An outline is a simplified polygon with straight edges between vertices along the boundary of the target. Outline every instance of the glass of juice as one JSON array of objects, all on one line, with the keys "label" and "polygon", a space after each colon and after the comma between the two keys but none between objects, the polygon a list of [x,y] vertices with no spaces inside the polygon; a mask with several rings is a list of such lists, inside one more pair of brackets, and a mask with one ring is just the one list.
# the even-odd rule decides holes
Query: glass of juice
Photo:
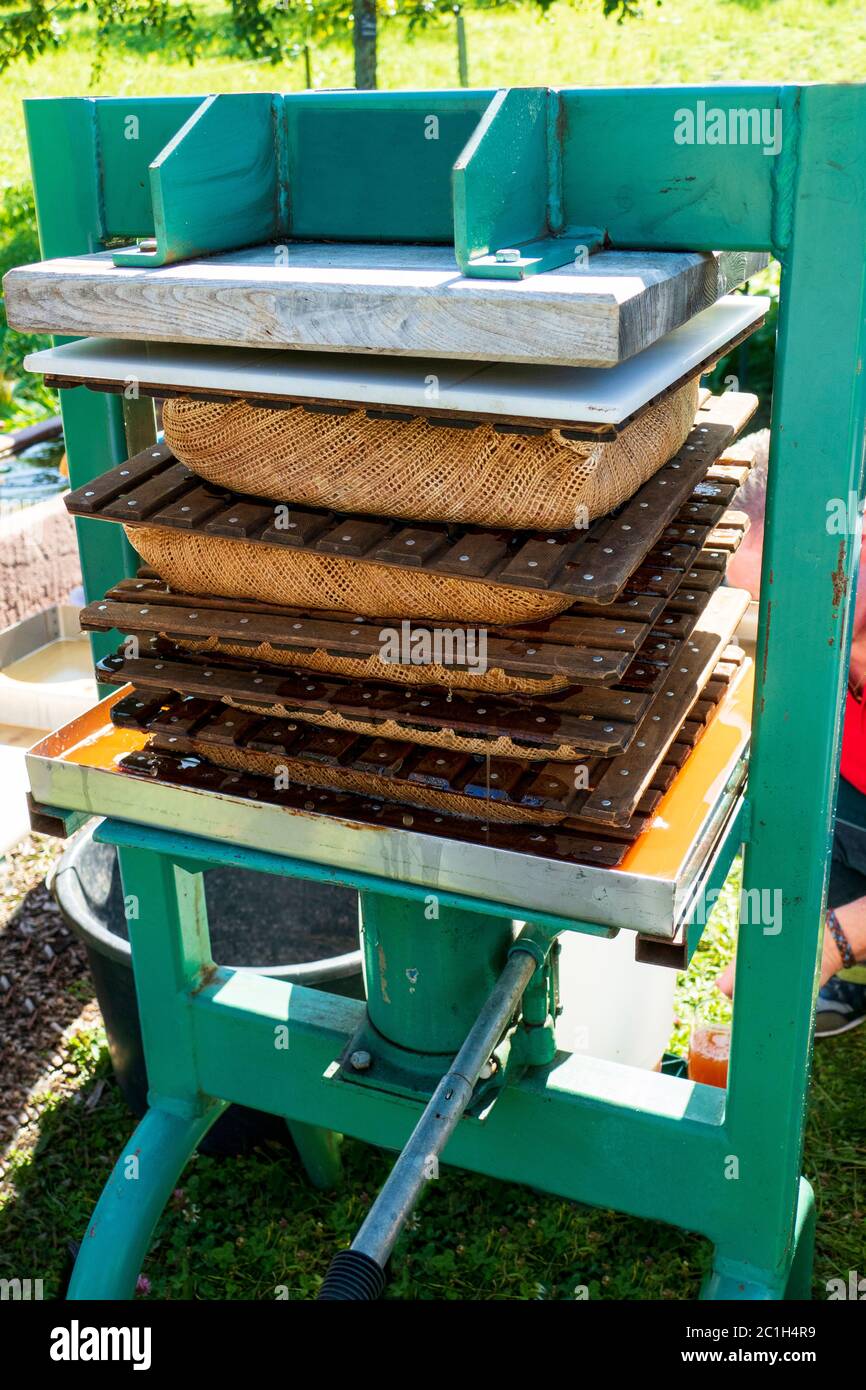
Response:
[{"label": "glass of juice", "polygon": [[709,1019],[703,1011],[697,1009],[692,1023],[688,1061],[688,1077],[693,1080],[722,1088],[726,1088],[731,1036],[731,1024]]}]

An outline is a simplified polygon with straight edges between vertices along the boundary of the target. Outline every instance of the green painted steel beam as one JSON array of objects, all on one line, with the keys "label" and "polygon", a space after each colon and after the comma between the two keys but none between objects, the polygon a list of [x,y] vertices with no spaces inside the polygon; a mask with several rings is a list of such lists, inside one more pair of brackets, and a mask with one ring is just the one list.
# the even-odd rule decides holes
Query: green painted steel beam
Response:
[{"label": "green painted steel beam", "polygon": [[[101,149],[96,118],[97,105],[93,100],[53,99],[24,102],[41,250],[45,257],[87,254],[102,249],[102,240],[107,234],[104,210]],[[80,487],[127,457],[121,407],[117,398],[78,389],[59,392],[71,487]],[[105,528],[90,519],[75,519],[86,601],[100,599],[115,582],[136,572],[137,558],[120,528],[110,528],[117,534],[105,535]],[[95,662],[116,648],[120,633],[92,634],[91,645]]]},{"label": "green painted steel beam", "polygon": [[285,182],[281,167],[282,107],[279,97],[268,94],[220,94],[206,98],[154,159],[149,168],[154,225],[154,249],[115,252],[116,266],[156,266],[276,239],[287,232],[283,199]]},{"label": "green painted steel beam", "polygon": [[[574,1054],[563,1057],[507,1086],[483,1122],[464,1119],[445,1152],[446,1162],[507,1181],[522,1182],[568,1198],[682,1225],[716,1239],[730,1226],[741,1194],[723,1176],[726,1139],[722,1124],[724,1093],[714,1089]],[[421,1103],[325,1075],[365,1017],[363,1004],[248,973],[220,970],[189,1002],[203,1088],[226,1098],[335,1130],[393,1150],[401,1148],[419,1115]],[[289,1041],[275,1048],[275,1030],[286,1028]]]},{"label": "green painted steel beam", "polygon": [[790,238],[791,206],[785,191],[797,166],[801,89],[752,85],[617,90],[525,88],[448,92],[263,93],[186,98],[48,100],[25,102],[31,127],[85,132],[94,152],[71,203],[98,205],[97,241],[124,234],[155,238],[156,250],[117,252],[118,265],[152,265],[278,239],[450,243],[465,274],[514,278],[573,261],[577,245],[693,250],[782,250]]},{"label": "green painted steel beam", "polygon": [[[778,190],[790,222],[789,246],[784,250],[758,636],[754,723],[749,780],[751,828],[744,861],[744,891],[762,905],[762,917],[742,924],[739,941],[728,1126],[748,1191],[764,1194],[747,1223],[731,1231],[721,1259],[742,1260],[748,1251],[754,1263],[780,1269],[790,1254],[812,1041],[813,1005],[829,860],[851,616],[860,550],[860,529],[841,537],[827,524],[831,500],[860,494],[866,402],[863,368],[866,352],[866,104],[863,87],[803,87],[799,100],[796,162],[790,182]],[[844,275],[830,274],[831,263],[847,267]]]}]

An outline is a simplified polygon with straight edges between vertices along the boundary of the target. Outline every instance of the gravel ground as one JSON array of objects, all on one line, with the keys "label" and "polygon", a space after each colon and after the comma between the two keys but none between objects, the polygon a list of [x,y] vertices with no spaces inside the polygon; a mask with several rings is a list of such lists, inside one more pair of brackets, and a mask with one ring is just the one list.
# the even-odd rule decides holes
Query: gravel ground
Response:
[{"label": "gravel ground", "polygon": [[46,1100],[78,1092],[79,1066],[70,1058],[69,1041],[83,1029],[97,1027],[100,1021],[82,947],[70,933],[44,883],[45,874],[64,846],[52,839],[35,835],[23,839],[0,863],[0,1182],[13,1152],[18,1159],[32,1149],[38,1138],[38,1116]]}]

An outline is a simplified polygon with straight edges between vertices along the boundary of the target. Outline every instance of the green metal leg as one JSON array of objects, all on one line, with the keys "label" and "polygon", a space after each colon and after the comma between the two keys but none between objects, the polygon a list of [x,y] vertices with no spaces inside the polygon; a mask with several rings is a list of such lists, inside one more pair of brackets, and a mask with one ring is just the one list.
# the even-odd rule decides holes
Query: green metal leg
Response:
[{"label": "green metal leg", "polygon": [[795,1229],[793,1258],[784,1296],[788,1300],[806,1301],[811,1299],[816,1223],[816,1210],[813,1190],[807,1179],[801,1176]]},{"label": "green metal leg", "polygon": [[287,1126],[309,1180],[317,1189],[326,1190],[338,1186],[342,1177],[340,1150],[343,1137],[333,1131],[299,1121],[287,1121]]},{"label": "green metal leg", "polygon": [[752,1271],[746,1271],[734,1259],[727,1256],[721,1246],[717,1246],[712,1270],[702,1289],[701,1297],[706,1300],[726,1301],[795,1300],[806,1300],[810,1298],[816,1222],[814,1195],[808,1180],[801,1177],[800,1182],[790,1265],[786,1276],[780,1279],[769,1274],[762,1280]]},{"label": "green metal leg", "polygon": [[123,1300],[131,1298],[155,1225],[185,1165],[199,1142],[225,1108],[224,1102],[215,1102],[205,1113],[184,1118],[157,1107],[149,1110],[136,1128],[100,1196],[75,1265],[68,1295],[69,1300]]}]

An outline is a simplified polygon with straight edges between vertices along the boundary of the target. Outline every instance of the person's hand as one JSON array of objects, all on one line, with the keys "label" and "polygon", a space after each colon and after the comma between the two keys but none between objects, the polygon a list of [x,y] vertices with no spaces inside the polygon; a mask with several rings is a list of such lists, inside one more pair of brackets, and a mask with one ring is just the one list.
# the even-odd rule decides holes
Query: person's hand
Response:
[{"label": "person's hand", "polygon": [[[858,961],[866,960],[866,896],[836,909],[836,916]],[[824,985],[834,975],[843,969],[843,962],[833,935],[824,927],[820,973],[820,986]],[[733,959],[716,979],[716,985],[727,997],[732,998],[734,993],[735,963]]]}]

